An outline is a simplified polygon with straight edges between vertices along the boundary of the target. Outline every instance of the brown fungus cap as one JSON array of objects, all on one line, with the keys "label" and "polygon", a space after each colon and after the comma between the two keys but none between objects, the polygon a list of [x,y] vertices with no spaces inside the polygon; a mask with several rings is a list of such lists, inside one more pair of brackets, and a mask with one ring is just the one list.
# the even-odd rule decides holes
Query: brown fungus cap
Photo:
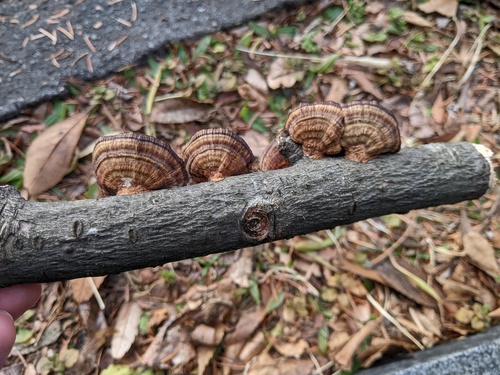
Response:
[{"label": "brown fungus cap", "polygon": [[188,181],[188,176],[181,158],[173,152],[168,143],[159,140],[153,137],[138,133],[124,133],[116,135],[100,137],[96,142],[93,154],[93,164],[101,196],[132,194],[185,185]]},{"label": "brown fungus cap", "polygon": [[326,155],[334,155],[341,152],[341,146],[340,141],[343,128],[342,113],[342,109],[340,105],[334,102],[318,102],[320,103],[302,104],[297,108],[290,112],[284,129],[288,131],[292,139],[297,143],[301,144],[304,154],[309,157],[315,159],[319,159]]},{"label": "brown fungus cap", "polygon": [[273,139],[267,146],[259,160],[259,170],[264,171],[281,169],[289,167],[289,161],[280,153],[277,140]]},{"label": "brown fungus cap", "polygon": [[363,101],[358,101],[342,105],[342,109],[344,117],[344,130],[341,140],[341,145],[345,152],[345,156],[347,159],[359,162],[366,162],[374,158],[383,153],[390,153],[399,152],[401,145],[401,140],[397,120],[391,112],[375,102]]},{"label": "brown fungus cap", "polygon": [[219,129],[205,129],[195,133],[189,142],[182,148],[182,157],[185,162],[187,171],[194,182],[219,181],[230,176],[244,174],[250,171],[254,158],[252,151],[243,139],[230,130],[217,128]]}]

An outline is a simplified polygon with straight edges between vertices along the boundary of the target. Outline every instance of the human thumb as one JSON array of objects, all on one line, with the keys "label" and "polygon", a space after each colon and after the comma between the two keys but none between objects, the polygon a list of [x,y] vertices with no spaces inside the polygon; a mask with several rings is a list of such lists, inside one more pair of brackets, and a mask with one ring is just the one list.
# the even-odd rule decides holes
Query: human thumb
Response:
[{"label": "human thumb", "polygon": [[14,321],[11,315],[7,312],[3,310],[0,310],[0,369],[2,368],[13,347],[16,333],[14,325]]}]

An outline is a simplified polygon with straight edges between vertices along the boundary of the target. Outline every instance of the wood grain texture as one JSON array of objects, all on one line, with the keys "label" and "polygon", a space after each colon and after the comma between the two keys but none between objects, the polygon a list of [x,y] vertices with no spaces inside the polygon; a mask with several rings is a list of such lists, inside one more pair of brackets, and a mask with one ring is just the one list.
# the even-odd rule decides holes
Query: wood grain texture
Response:
[{"label": "wood grain texture", "polygon": [[417,148],[402,149],[400,153],[382,156],[367,163],[356,163],[340,157],[317,160],[302,160],[287,169],[231,177],[219,182],[210,182],[135,195],[69,202],[44,203],[24,201],[12,187],[0,187],[0,286],[22,283],[57,281],[87,276],[103,275],[231,250],[355,222],[371,217],[392,213],[404,213],[414,209],[458,202],[478,198],[487,191],[491,172],[488,161],[470,144],[463,143],[425,145]]}]

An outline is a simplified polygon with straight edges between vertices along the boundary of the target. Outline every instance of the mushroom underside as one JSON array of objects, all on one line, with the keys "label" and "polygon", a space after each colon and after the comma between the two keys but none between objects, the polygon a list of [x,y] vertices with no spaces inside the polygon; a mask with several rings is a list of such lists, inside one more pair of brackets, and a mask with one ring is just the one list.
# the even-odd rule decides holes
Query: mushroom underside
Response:
[{"label": "mushroom underside", "polygon": [[225,145],[206,145],[193,152],[186,161],[186,167],[191,177],[195,182],[218,181],[230,176],[248,173],[250,169],[253,159],[241,154],[230,147]]},{"label": "mushroom underside", "polygon": [[394,152],[400,149],[397,142],[393,141],[392,135],[388,135],[386,132],[380,131],[380,128],[374,127],[367,124],[361,124],[350,128],[346,128],[342,138],[341,145],[345,152],[345,156],[347,159],[359,162],[365,162],[370,160],[381,154],[388,152]]},{"label": "mushroom underside", "polygon": [[184,185],[187,181],[182,165],[180,164],[171,168],[168,164],[151,158],[144,155],[138,155],[134,153],[128,153],[121,152],[116,155],[107,155],[101,160],[96,160],[95,167],[98,184],[101,190],[108,195],[117,195],[132,194]]}]

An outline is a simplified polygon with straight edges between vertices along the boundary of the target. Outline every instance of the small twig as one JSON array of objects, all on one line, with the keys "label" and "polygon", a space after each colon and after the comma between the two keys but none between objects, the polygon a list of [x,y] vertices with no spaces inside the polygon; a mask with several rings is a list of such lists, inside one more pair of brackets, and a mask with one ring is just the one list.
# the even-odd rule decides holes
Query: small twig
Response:
[{"label": "small twig", "polygon": [[381,254],[377,256],[374,260],[371,261],[371,265],[373,266],[379,263],[383,260],[388,256],[391,255],[394,250],[395,250],[405,241],[413,227],[414,224],[410,223],[405,230],[398,240],[397,240],[388,248]]},{"label": "small twig", "polygon": [[457,31],[454,39],[447,49],[443,54],[440,59],[426,77],[419,87],[421,91],[429,86],[432,79],[446,61],[449,56],[463,35],[463,31],[457,19],[454,17],[453,19],[455,23]]},{"label": "small twig", "polygon": [[371,296],[372,295],[367,293],[366,298],[379,313],[390,322],[404,335],[414,343],[419,349],[424,350],[425,346],[418,341],[408,330],[404,327],[386,310]]},{"label": "small twig", "polygon": [[339,242],[337,238],[332,232],[329,228],[328,230],[325,230],[325,232],[327,235],[332,241],[335,246],[335,247],[339,253],[343,250],[342,249]]},{"label": "small twig", "polygon": [[317,372],[321,370],[321,366],[319,362],[315,356],[309,351],[308,354],[311,361],[314,365],[316,369],[315,372]]},{"label": "small twig", "polygon": [[162,74],[169,61],[165,60],[160,64],[159,64],[155,72],[151,85],[150,89],[147,96],[143,111],[143,113],[146,119],[146,125],[145,134],[155,137],[156,135],[156,131],[154,125],[152,125],[148,119],[147,119],[151,113],[153,105],[160,83]]},{"label": "small twig", "polygon": [[314,253],[299,253],[297,252],[296,254],[303,259],[308,261],[317,263],[322,266],[330,270],[335,273],[340,273],[340,269],[334,266],[320,256]]},{"label": "small twig", "polygon": [[[283,53],[271,51],[257,51],[253,49],[238,45],[236,50],[254,55],[281,58],[303,60],[318,63],[323,63],[335,56],[336,58],[336,64],[352,64],[369,67],[377,69],[387,69],[393,67],[393,60],[386,58],[382,58],[359,56],[341,56],[333,54],[327,56],[319,57],[297,53]],[[412,65],[408,62],[402,61],[402,66]]]},{"label": "small twig", "polygon": [[329,361],[329,362],[313,371],[312,371],[311,375],[323,375],[327,369],[328,370],[336,365],[335,364],[333,361]]},{"label": "small twig", "polygon": [[192,90],[193,89],[189,88],[183,91],[178,91],[154,97],[154,102],[158,102],[175,99],[184,98],[189,98],[192,94]]},{"label": "small twig", "polygon": [[100,309],[100,310],[104,310],[105,309],[105,305],[98,291],[98,289],[95,284],[92,277],[87,277],[86,279],[93,293],[94,297],[95,298]]},{"label": "small twig", "polygon": [[468,82],[474,70],[479,59],[480,54],[482,49],[483,41],[487,30],[490,28],[491,24],[487,24],[481,31],[481,32],[474,42],[473,47],[472,45],[471,51],[473,50],[474,52],[468,67],[462,78],[460,80],[458,84],[459,88],[463,86],[465,82]]},{"label": "small twig", "polygon": [[319,296],[319,291],[302,275],[296,271],[287,267],[277,266],[278,267],[273,267],[268,271],[266,273],[259,281],[261,283],[265,282],[271,275],[271,274],[275,274],[277,276],[283,275],[283,280],[302,282],[306,287],[308,293],[316,297]]}]

